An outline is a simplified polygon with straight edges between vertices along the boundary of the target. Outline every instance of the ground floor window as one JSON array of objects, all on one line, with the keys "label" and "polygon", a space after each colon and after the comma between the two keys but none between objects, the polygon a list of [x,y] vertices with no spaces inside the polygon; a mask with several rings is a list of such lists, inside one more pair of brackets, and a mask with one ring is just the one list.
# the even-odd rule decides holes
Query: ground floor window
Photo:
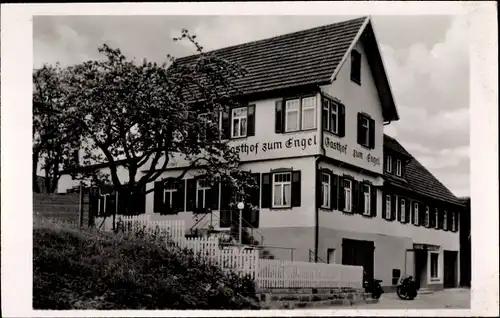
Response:
[{"label": "ground floor window", "polygon": [[345,205],[344,210],[347,212],[351,212],[352,208],[352,181],[347,179],[344,179],[344,191]]},{"label": "ground floor window", "polygon": [[371,208],[371,200],[370,202],[371,194],[371,188],[369,184],[363,184],[363,188],[364,204],[363,211],[364,215],[371,215],[370,206]]},{"label": "ground floor window", "polygon": [[208,183],[205,179],[198,179],[197,181],[197,185],[196,190],[197,188],[196,197],[196,204],[197,208],[202,209],[206,207],[206,203],[207,199],[206,195],[208,190],[210,189],[210,187]]},{"label": "ground floor window", "polygon": [[431,253],[430,263],[431,277],[432,278],[438,278],[438,272],[439,264],[438,266],[439,254],[437,253]]},{"label": "ground floor window", "polygon": [[322,173],[321,176],[321,187],[322,185],[321,192],[321,207],[324,208],[329,209],[331,205],[330,201],[331,201],[330,195],[331,193],[330,189],[331,185],[331,180],[330,175],[326,173]]},{"label": "ground floor window", "polygon": [[391,207],[391,195],[386,195],[386,213],[385,218],[387,219],[391,219],[391,212],[392,214]]},{"label": "ground floor window", "polygon": [[284,173],[275,173],[273,176],[273,208],[291,207],[291,172]]}]

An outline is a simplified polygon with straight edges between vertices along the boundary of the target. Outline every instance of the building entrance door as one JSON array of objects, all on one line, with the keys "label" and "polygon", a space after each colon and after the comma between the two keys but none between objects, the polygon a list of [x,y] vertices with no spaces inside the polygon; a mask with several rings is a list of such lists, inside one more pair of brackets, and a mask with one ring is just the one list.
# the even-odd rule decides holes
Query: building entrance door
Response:
[{"label": "building entrance door", "polygon": [[457,260],[457,252],[455,251],[444,251],[444,257],[443,264],[444,262],[443,273],[444,277],[443,278],[443,287],[446,288],[452,288],[456,287],[457,276],[456,272]]},{"label": "building entrance door", "polygon": [[428,254],[426,250],[414,250],[415,272],[415,279],[418,288],[427,286],[427,277],[426,273],[427,261],[427,256]]},{"label": "building entrance door", "polygon": [[342,265],[353,265],[362,266],[367,275],[368,279],[374,278],[374,249],[375,249],[373,241],[365,241],[349,239],[343,239],[342,244]]}]

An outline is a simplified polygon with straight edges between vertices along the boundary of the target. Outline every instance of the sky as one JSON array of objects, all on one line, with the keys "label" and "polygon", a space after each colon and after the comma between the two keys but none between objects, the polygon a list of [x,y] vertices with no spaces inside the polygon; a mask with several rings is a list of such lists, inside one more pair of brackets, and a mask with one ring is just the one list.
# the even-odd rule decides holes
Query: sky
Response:
[{"label": "sky", "polygon": [[[470,176],[469,133],[470,129],[469,98],[469,50],[467,21],[461,16],[371,16],[399,114],[400,120],[384,127],[385,133],[396,138],[404,147],[457,196],[469,196]],[[33,50],[34,66],[38,67],[45,63],[68,65],[100,57],[97,48],[104,43],[120,48],[125,55],[141,60],[145,58],[159,62],[165,61],[166,53],[178,57],[195,53],[193,48],[171,41],[184,28],[195,34],[201,45],[208,50],[265,38],[349,19],[356,16],[130,16],[35,16],[33,20]]]}]

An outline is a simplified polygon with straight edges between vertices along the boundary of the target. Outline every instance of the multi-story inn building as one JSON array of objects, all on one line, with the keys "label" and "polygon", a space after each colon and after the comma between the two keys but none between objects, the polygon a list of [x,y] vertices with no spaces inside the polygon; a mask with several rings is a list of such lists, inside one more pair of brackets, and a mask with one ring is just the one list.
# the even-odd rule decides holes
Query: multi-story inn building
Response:
[{"label": "multi-story inn building", "polygon": [[[382,279],[384,286],[394,286],[399,276],[413,274],[424,287],[456,286],[459,275],[459,241],[458,228],[461,205],[459,200],[394,139],[383,134],[384,126],[399,118],[370,17],[343,22],[213,51],[222,57],[235,60],[248,70],[248,75],[239,83],[248,103],[220,116],[220,126],[229,128],[233,146],[240,153],[241,169],[251,171],[259,186],[252,201],[260,209],[245,218],[256,233],[265,240],[263,245],[294,248],[294,260],[363,265],[367,274]],[[186,173],[184,182],[164,190],[160,180],[148,185],[148,189],[155,188],[154,194],[146,196],[144,211],[155,219],[183,219],[189,228],[207,223],[199,221],[203,213],[210,216],[206,218],[217,230],[226,230],[239,212],[228,209],[228,193],[221,187],[208,188],[197,170]],[[176,177],[185,166],[181,160],[172,160],[161,178]],[[290,259],[289,250],[272,249],[273,256],[280,259]],[[61,189],[68,188],[71,180],[62,178]],[[192,56],[178,60],[188,64]]]}]

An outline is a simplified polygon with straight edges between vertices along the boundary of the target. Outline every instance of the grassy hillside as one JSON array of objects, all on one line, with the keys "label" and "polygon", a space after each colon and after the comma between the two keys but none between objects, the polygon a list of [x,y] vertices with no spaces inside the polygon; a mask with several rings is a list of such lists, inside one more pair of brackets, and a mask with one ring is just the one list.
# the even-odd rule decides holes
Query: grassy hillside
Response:
[{"label": "grassy hillside", "polygon": [[157,243],[154,238],[143,238],[90,231],[81,231],[53,224],[34,225],[33,242],[33,309],[258,309],[253,281],[249,279],[240,278],[233,274],[225,274],[219,268],[206,263],[189,251]]}]

